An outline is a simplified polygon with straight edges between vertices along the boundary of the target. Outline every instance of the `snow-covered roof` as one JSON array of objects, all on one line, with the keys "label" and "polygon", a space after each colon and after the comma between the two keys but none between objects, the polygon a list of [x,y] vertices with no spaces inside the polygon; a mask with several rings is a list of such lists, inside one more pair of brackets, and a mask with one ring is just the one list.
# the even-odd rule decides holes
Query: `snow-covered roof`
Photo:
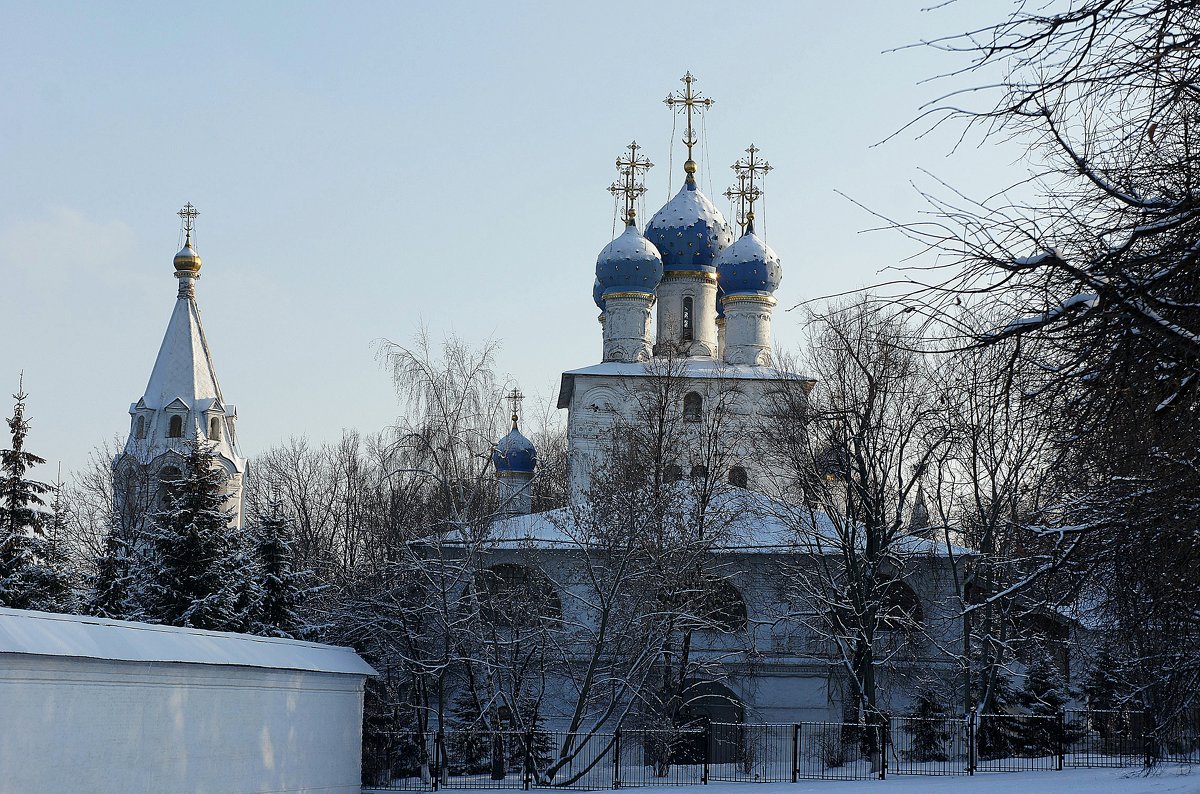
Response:
[{"label": "snow-covered roof", "polygon": [[221,397],[210,353],[201,322],[198,308],[194,298],[181,295],[176,301],[146,389],[144,398],[146,406],[153,409],[163,408],[179,397],[187,402],[204,400],[210,402]]},{"label": "snow-covered roof", "polygon": [[[801,552],[821,554],[837,552],[839,536],[831,519],[824,512],[782,502],[753,491],[738,489],[715,494],[708,508],[709,524],[720,534],[712,548],[718,552],[763,554]],[[577,519],[587,517],[587,505],[511,517],[492,524],[490,539],[503,548],[570,549],[585,545],[588,532]],[[896,548],[905,554],[946,556],[948,551],[944,541],[915,535],[905,535],[896,541]],[[968,550],[952,545],[949,550],[956,556],[970,554]],[[686,482],[677,486],[686,491]]]},{"label": "snow-covered roof", "polygon": [[376,675],[375,671],[350,648],[293,640],[205,630],[4,608],[0,608],[0,654],[24,654],[144,662],[165,662],[284,669],[356,675]]}]

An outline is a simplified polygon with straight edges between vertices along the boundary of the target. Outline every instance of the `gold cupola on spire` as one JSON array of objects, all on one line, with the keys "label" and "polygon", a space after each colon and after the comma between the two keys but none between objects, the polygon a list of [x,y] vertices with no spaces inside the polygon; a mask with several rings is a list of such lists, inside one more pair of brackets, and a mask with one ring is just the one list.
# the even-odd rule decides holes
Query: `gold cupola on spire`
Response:
[{"label": "gold cupola on spire", "polygon": [[183,248],[176,254],[173,260],[176,278],[187,277],[198,278],[202,263],[202,259],[192,246],[191,235],[194,228],[194,220],[199,214],[198,210],[189,202],[177,213],[183,222],[183,229],[185,233],[185,240]]}]

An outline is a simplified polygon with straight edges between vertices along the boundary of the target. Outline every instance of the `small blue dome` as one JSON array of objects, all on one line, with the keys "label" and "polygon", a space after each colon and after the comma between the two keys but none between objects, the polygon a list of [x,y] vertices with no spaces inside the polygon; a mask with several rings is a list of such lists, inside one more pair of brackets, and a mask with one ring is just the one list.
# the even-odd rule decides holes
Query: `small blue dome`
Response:
[{"label": "small blue dome", "polygon": [[603,288],[598,279],[596,279],[593,288],[593,299],[598,308],[603,312],[605,309],[605,303],[603,297]]},{"label": "small blue dome", "polygon": [[751,225],[739,240],[721,252],[716,261],[719,291],[724,296],[740,294],[772,295],[779,286],[782,275],[779,256],[754,233]]},{"label": "small blue dome", "polygon": [[610,292],[640,292],[653,295],[662,277],[663,263],[658,251],[638,230],[634,224],[628,224],[623,232],[603,249],[597,260],[596,277],[601,296]]},{"label": "small blue dome", "polygon": [[698,190],[694,181],[688,179],[678,194],[657,212],[646,227],[646,236],[661,254],[665,271],[700,271],[713,272],[714,261],[718,254],[733,242],[732,234],[724,218],[707,197]]},{"label": "small blue dome", "polygon": [[497,473],[532,473],[536,465],[536,450],[532,442],[520,433],[515,426],[506,436],[499,441],[492,454],[493,464]]}]

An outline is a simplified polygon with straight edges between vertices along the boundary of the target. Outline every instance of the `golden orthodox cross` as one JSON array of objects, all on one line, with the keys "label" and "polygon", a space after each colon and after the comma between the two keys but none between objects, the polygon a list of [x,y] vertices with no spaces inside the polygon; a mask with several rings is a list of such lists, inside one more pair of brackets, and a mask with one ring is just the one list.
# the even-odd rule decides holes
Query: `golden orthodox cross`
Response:
[{"label": "golden orthodox cross", "polygon": [[518,388],[513,388],[506,397],[510,404],[512,413],[511,417],[513,425],[513,429],[517,428],[518,419],[521,406],[524,396]]},{"label": "golden orthodox cross", "polygon": [[689,181],[694,181],[694,175],[696,168],[692,150],[697,141],[693,123],[693,112],[701,112],[714,105],[714,100],[706,97],[702,97],[699,91],[693,90],[693,86],[696,81],[689,70],[681,80],[685,86],[684,91],[677,91],[668,95],[664,101],[674,112],[686,111],[686,130],[684,140],[688,153],[685,169]]},{"label": "golden orthodox cross", "polygon": [[639,179],[641,175],[648,171],[654,165],[649,159],[638,153],[641,148],[634,140],[626,148],[629,154],[617,157],[616,162],[619,178],[608,189],[614,196],[623,195],[625,206],[624,216],[627,224],[632,225],[636,216],[635,201],[648,191],[645,186]]},{"label": "golden orthodox cross", "polygon": [[739,200],[739,216],[738,221],[743,227],[743,232],[748,228],[753,231],[754,203],[763,196],[763,191],[755,181],[764,179],[772,167],[767,161],[758,157],[759,149],[752,144],[746,151],[748,156],[740,159],[731,166],[738,178],[738,187],[729,189],[725,195],[731,199],[736,196]]},{"label": "golden orthodox cross", "polygon": [[194,227],[195,218],[201,213],[189,202],[176,214],[182,219],[186,238],[185,245],[190,245],[191,241],[190,237]]}]

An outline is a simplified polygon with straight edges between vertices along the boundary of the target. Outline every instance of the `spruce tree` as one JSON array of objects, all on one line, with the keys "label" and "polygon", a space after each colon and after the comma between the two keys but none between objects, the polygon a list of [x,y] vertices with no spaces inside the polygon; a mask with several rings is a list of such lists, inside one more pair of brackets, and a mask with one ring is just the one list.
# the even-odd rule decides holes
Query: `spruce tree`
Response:
[{"label": "spruce tree", "polygon": [[911,720],[905,722],[904,730],[909,734],[909,746],[903,753],[906,759],[919,762],[940,761],[948,760],[947,748],[950,737],[948,717],[940,699],[933,691],[925,689],[918,694],[910,714]]},{"label": "spruce tree", "polygon": [[293,522],[283,512],[278,501],[273,500],[268,510],[256,516],[248,537],[256,575],[250,585],[249,600],[252,612],[250,631],[260,635],[298,638],[304,634],[305,625],[298,608],[309,591],[307,572],[296,572],[293,567]]},{"label": "spruce tree", "polygon": [[7,420],[11,436],[11,447],[0,451],[0,606],[58,612],[74,612],[75,599],[66,569],[66,562],[57,541],[47,536],[47,526],[51,516],[45,509],[45,497],[52,489],[50,485],[26,478],[30,467],[45,463],[44,459],[23,449],[30,425],[24,415],[26,395],[22,387],[14,397],[15,404],[13,416]]},{"label": "spruce tree", "polygon": [[87,607],[89,613],[101,617],[125,620],[145,620],[147,616],[143,605],[137,596],[145,591],[144,579],[135,550],[115,532],[111,530],[105,542],[105,549],[96,562],[97,569],[93,583],[91,600]]},{"label": "spruce tree", "polygon": [[245,630],[247,622],[242,597],[245,568],[232,510],[227,508],[226,475],[216,462],[209,448],[194,442],[185,461],[183,477],[171,483],[167,496],[167,508],[154,515],[147,533],[144,558],[146,619],[173,625],[224,631]]},{"label": "spruce tree", "polygon": [[1032,716],[1046,718],[1034,721],[1025,741],[1026,750],[1034,755],[1047,755],[1056,752],[1060,741],[1068,742],[1077,737],[1071,736],[1059,736],[1060,728],[1058,719],[1071,696],[1059,665],[1052,655],[1052,649],[1039,642],[1032,647],[1023,690],[1018,698]]}]

